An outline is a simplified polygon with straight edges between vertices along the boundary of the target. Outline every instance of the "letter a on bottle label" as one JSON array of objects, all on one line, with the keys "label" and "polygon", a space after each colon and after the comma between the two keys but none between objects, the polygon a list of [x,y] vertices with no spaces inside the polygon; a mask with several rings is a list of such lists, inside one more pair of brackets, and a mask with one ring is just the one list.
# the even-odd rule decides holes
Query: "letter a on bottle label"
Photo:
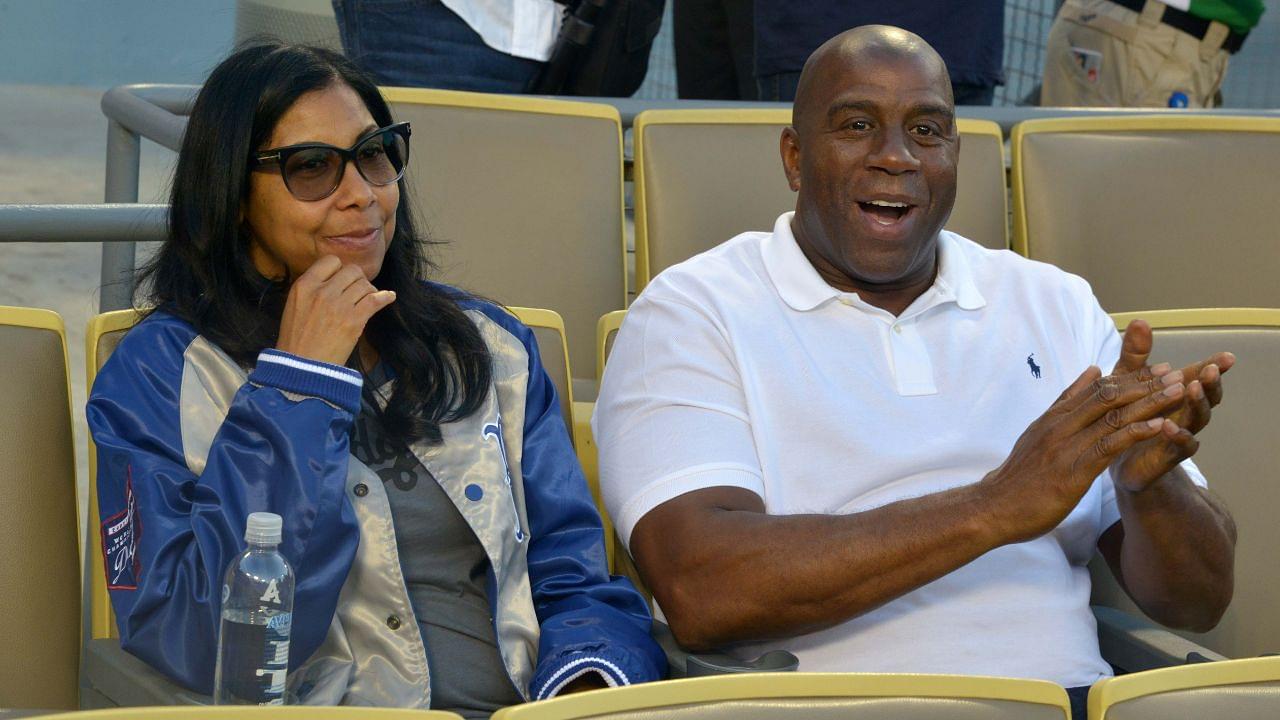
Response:
[{"label": "letter a on bottle label", "polygon": [[271,579],[266,590],[260,599],[264,602],[270,602],[276,604],[280,604],[280,596],[276,579]]}]

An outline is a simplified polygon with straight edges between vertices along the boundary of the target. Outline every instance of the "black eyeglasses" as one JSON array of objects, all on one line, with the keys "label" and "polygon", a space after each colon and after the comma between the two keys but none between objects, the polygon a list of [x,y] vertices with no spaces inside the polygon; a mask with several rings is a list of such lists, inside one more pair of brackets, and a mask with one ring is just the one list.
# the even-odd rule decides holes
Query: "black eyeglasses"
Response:
[{"label": "black eyeglasses", "polygon": [[372,185],[384,186],[398,181],[405,172],[409,151],[410,123],[401,122],[371,131],[357,140],[350,148],[344,149],[321,143],[304,143],[265,151],[254,155],[252,159],[255,169],[278,164],[286,187],[295,198],[304,201],[318,201],[330,195],[340,186],[348,160],[353,161],[360,175]]}]

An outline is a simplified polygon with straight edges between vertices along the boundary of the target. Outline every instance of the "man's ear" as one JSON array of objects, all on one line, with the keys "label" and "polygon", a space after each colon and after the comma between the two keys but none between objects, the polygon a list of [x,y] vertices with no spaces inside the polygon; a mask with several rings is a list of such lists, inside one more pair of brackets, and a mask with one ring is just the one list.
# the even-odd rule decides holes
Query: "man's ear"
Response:
[{"label": "man's ear", "polygon": [[790,188],[794,192],[798,192],[800,188],[800,150],[797,132],[793,127],[789,126],[783,129],[780,139],[780,153],[784,171]]}]

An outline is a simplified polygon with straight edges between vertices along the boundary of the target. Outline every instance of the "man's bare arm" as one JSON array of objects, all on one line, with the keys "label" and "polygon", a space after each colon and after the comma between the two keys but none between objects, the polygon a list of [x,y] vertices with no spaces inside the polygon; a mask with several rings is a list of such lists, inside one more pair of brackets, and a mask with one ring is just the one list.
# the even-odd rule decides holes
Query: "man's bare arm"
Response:
[{"label": "man's bare arm", "polygon": [[682,495],[653,509],[635,525],[630,546],[642,575],[665,612],[676,638],[689,649],[701,650],[733,643],[812,632],[853,618],[960,567],[999,545],[1032,539],[1055,528],[1089,488],[1096,476],[1126,449],[1159,433],[1163,421],[1157,417],[1176,401],[1148,370],[1102,379],[1098,368],[1090,368],[1024,433],[1005,462],[974,485],[902,501],[851,515],[770,516],[755,493],[735,488],[710,488]]},{"label": "man's bare arm", "polygon": [[[1178,464],[1200,448],[1195,434],[1209,424],[1213,410],[1223,399],[1222,374],[1233,366],[1236,358],[1229,353],[1216,353],[1205,360],[1164,376],[1165,384],[1186,384],[1186,393],[1157,436],[1137,444],[1118,458],[1112,469],[1121,521],[1104,532],[1098,546],[1121,585],[1143,611],[1163,625],[1204,632],[1217,624],[1233,595],[1235,524],[1225,506],[1207,491],[1195,485]],[[1150,326],[1137,319],[1126,328],[1122,353],[1115,372],[1126,373],[1145,365],[1153,344]]]}]

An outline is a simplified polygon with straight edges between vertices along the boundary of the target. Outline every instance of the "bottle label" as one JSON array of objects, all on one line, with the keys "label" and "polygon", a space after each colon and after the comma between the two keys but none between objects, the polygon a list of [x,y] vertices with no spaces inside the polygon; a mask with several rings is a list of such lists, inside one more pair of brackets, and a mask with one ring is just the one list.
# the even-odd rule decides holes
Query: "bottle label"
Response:
[{"label": "bottle label", "polygon": [[265,625],[235,622],[224,618],[222,624],[223,667],[222,672],[223,691],[230,696],[232,702],[265,705],[284,704],[286,674],[288,668],[291,613],[283,613],[271,617]]}]

